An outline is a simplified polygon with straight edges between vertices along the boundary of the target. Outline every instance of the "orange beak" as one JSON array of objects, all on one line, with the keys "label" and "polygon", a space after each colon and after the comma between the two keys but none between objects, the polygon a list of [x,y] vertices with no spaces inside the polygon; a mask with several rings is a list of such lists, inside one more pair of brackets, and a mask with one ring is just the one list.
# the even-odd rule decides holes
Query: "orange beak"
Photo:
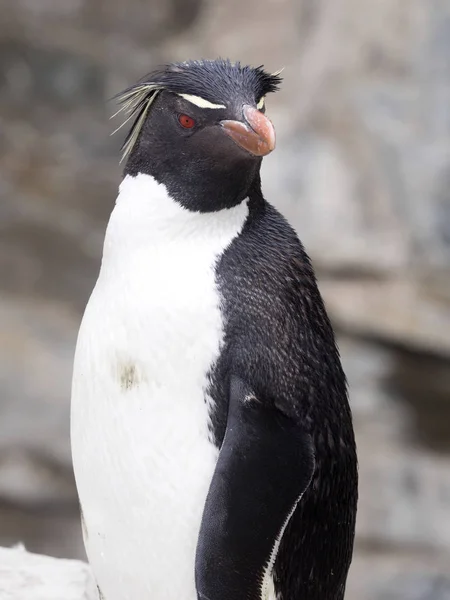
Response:
[{"label": "orange beak", "polygon": [[221,126],[233,141],[248,152],[256,156],[264,156],[270,153],[275,147],[275,130],[270,120],[257,109],[248,105],[244,105],[243,110],[245,122],[230,120],[224,120],[220,122]]}]

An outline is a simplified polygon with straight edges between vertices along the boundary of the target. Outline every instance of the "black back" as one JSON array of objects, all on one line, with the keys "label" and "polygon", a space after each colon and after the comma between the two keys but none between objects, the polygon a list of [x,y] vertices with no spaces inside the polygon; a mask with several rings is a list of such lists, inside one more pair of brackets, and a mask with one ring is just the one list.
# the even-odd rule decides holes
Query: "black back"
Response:
[{"label": "black back", "polygon": [[247,380],[258,398],[298,422],[299,426],[311,436],[314,448],[316,468],[311,484],[301,500],[283,536],[274,570],[275,586],[282,600],[338,600],[343,599],[346,579],[352,556],[357,500],[357,465],[355,444],[345,379],[331,326],[320,295],[310,261],[294,231],[280,214],[262,198],[258,177],[250,194],[250,213],[242,234],[236,238],[222,256],[217,266],[217,280],[222,294],[225,323],[225,338],[220,357],[210,374],[210,393],[215,403],[212,419],[212,432],[216,444],[219,448],[224,438],[227,416],[230,373]]}]

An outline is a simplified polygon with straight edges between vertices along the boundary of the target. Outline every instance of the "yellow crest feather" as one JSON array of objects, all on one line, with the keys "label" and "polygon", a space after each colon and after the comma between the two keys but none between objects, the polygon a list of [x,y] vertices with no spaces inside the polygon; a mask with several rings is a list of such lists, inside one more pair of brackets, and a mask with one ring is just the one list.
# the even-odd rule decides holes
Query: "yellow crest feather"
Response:
[{"label": "yellow crest feather", "polygon": [[117,96],[118,102],[122,105],[117,112],[110,117],[113,118],[121,114],[126,116],[125,121],[110,134],[113,135],[118,131],[132,119],[136,118],[121,148],[122,152],[121,163],[129,156],[139,136],[149,110],[157,95],[164,87],[154,83],[141,83],[126,90]]}]

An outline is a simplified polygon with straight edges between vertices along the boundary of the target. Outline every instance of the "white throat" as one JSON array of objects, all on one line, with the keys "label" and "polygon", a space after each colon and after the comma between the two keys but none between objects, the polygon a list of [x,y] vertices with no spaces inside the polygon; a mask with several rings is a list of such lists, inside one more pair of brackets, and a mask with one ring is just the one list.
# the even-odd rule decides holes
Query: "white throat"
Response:
[{"label": "white throat", "polygon": [[243,201],[239,206],[210,213],[193,212],[185,208],[169,195],[165,186],[158,183],[151,175],[139,174],[135,178],[127,174],[120,185],[118,198],[109,223],[105,239],[104,262],[108,260],[110,252],[126,253],[129,249],[133,251],[139,246],[166,245],[169,252],[179,243],[192,244],[198,246],[207,243],[209,252],[221,253],[236,235],[241,231],[248,214],[247,201]]}]

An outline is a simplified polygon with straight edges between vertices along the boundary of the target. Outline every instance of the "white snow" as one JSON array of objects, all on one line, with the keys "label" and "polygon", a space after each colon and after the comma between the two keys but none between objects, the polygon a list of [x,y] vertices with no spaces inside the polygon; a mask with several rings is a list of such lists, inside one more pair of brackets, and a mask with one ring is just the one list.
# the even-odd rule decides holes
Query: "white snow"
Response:
[{"label": "white snow", "polygon": [[98,600],[96,588],[88,564],[75,560],[59,559],[47,556],[30,553],[21,545],[13,548],[0,548],[0,600]]}]

